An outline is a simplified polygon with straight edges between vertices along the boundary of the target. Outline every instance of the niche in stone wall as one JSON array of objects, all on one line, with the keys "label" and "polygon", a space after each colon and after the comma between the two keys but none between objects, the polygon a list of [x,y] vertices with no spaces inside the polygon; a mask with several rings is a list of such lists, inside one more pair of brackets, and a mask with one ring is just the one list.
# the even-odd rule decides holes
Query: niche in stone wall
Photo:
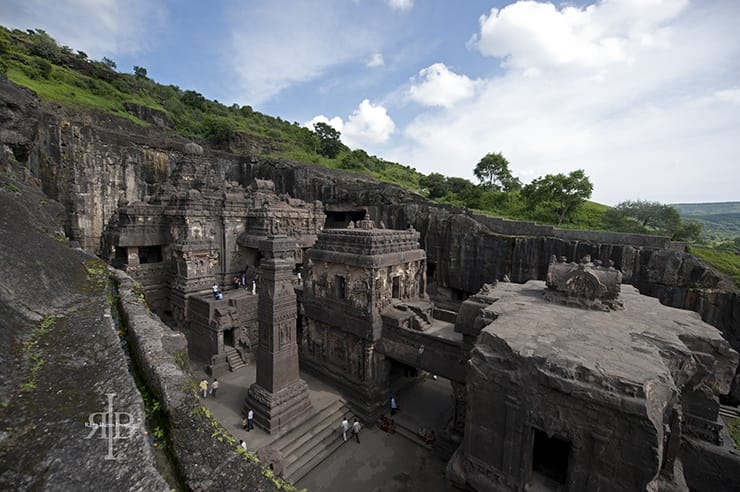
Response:
[{"label": "niche in stone wall", "polygon": [[339,275],[335,275],[334,286],[334,297],[342,300],[346,299],[346,280],[344,276]]}]

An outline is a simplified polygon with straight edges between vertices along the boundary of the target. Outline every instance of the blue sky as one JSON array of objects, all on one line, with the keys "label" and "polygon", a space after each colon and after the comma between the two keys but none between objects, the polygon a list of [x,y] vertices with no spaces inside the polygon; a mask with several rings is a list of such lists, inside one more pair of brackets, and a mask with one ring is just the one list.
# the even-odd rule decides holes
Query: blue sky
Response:
[{"label": "blue sky", "polygon": [[740,200],[740,2],[732,0],[604,0],[591,2],[394,0],[214,1],[82,0],[5,0],[0,7],[0,23],[8,27],[44,29],[60,42],[100,60],[104,55],[116,61],[120,71],[131,71],[134,65],[144,66],[153,80],[194,90],[227,104],[250,105],[259,111],[303,124],[324,120],[338,127],[346,144],[421,170],[469,178],[477,161],[488,152],[502,152],[509,160],[513,172],[525,182],[545,174],[584,169],[594,183],[593,199],[610,205],[631,198],[673,203]]}]

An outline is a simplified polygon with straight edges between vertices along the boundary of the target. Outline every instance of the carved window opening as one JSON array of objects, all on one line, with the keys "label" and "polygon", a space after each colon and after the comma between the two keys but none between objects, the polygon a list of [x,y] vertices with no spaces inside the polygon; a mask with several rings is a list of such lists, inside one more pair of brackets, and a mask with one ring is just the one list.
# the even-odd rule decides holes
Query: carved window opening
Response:
[{"label": "carved window opening", "polygon": [[334,283],[335,293],[335,297],[342,300],[346,299],[346,281],[345,277],[336,274]]},{"label": "carved window opening", "polygon": [[543,431],[533,428],[532,475],[533,480],[553,486],[566,483],[571,445],[570,441],[554,436],[550,437]]},{"label": "carved window opening", "polygon": [[399,299],[400,299],[401,295],[400,282],[400,277],[397,276],[392,278],[392,298]]},{"label": "carved window opening", "polygon": [[159,246],[147,246],[139,247],[139,260],[140,264],[155,263],[162,262],[162,247],[158,245]]}]

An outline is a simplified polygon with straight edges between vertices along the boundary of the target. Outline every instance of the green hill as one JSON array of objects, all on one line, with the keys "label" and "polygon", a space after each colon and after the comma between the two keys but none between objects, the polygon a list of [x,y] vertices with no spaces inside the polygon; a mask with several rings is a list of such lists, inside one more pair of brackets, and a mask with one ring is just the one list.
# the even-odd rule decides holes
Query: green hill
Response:
[{"label": "green hill", "polygon": [[698,222],[702,225],[702,235],[704,239],[711,243],[731,240],[740,236],[740,202],[720,202],[714,203],[674,204],[672,206],[677,209],[683,218],[692,220]]}]

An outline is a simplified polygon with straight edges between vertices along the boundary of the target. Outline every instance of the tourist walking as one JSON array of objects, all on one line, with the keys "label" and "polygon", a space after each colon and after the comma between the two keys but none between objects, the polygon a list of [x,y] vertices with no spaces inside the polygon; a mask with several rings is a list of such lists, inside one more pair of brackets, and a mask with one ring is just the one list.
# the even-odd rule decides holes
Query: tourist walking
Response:
[{"label": "tourist walking", "polygon": [[395,415],[395,413],[399,410],[397,402],[395,395],[391,395],[390,400],[390,410],[391,416]]},{"label": "tourist walking", "polygon": [[342,433],[344,442],[348,441],[347,440],[347,432],[348,432],[350,428],[350,424],[347,418],[345,416],[341,424],[342,429]]},{"label": "tourist walking", "polygon": [[206,379],[204,379],[200,382],[199,387],[202,393],[203,398],[207,398],[208,387],[208,383]]},{"label": "tourist walking", "polygon": [[216,398],[217,391],[219,387],[219,384],[217,379],[215,377],[214,380],[212,384],[211,385],[211,393],[214,399],[215,398]]},{"label": "tourist walking", "polygon": [[352,431],[355,437],[358,444],[360,443],[359,436],[361,426],[356,417],[352,426]]},{"label": "tourist walking", "polygon": [[254,427],[253,426],[253,421],[254,413],[252,409],[249,409],[247,415],[247,432],[251,431]]}]

